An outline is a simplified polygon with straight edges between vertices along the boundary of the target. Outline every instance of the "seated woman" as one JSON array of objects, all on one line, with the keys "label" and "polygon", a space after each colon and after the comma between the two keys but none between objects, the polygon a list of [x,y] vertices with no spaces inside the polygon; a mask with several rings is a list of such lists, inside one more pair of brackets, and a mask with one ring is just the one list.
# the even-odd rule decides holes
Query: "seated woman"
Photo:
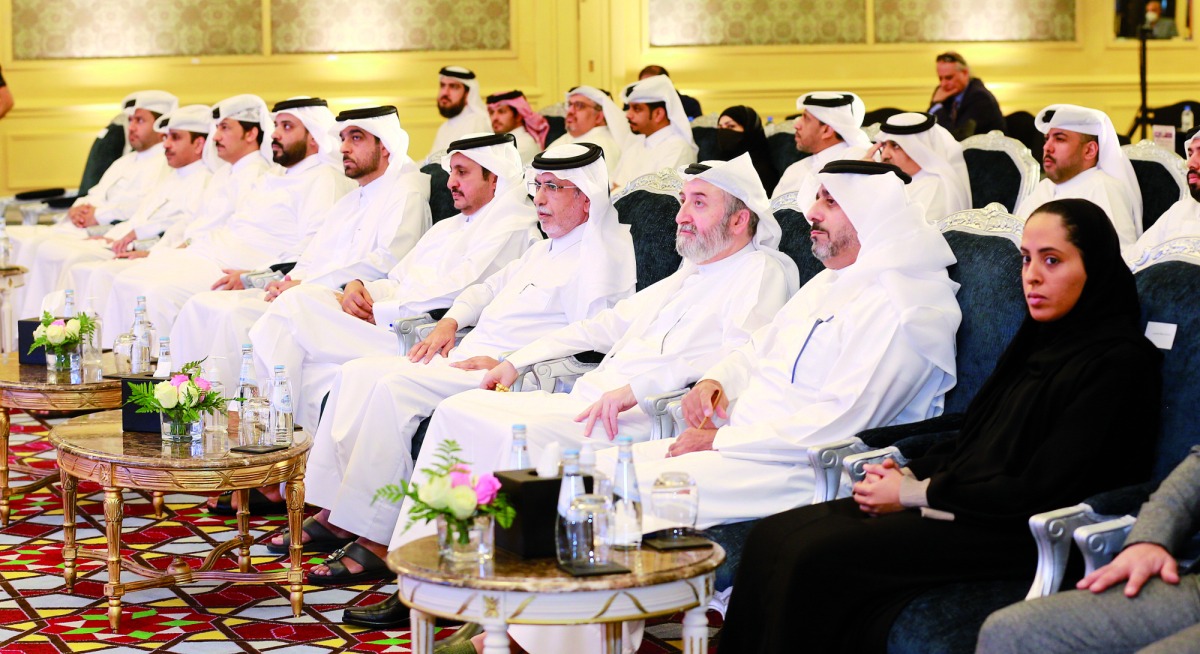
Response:
[{"label": "seated woman", "polygon": [[721,114],[718,121],[717,143],[718,159],[728,161],[744,153],[750,152],[752,162],[769,198],[780,178],[780,174],[772,164],[766,134],[760,118],[754,109],[747,106],[737,105],[725,109]]},{"label": "seated woman", "polygon": [[1122,261],[1116,233],[1103,211],[1089,201],[1072,199],[1047,202],[1028,219],[1022,240],[1022,279],[1029,315],[969,408],[959,437],[935,446],[901,470],[893,461],[867,467],[867,479],[855,485],[853,498],[800,508],[767,518],[754,528],[747,541],[720,642],[720,653],[884,651],[891,623],[912,598],[931,588],[954,582],[1033,578],[1037,553],[1026,523],[1031,514],[1077,503],[1094,493],[1148,478],[1158,421],[1161,387],[1160,354],[1141,334],[1139,304],[1132,275]]}]

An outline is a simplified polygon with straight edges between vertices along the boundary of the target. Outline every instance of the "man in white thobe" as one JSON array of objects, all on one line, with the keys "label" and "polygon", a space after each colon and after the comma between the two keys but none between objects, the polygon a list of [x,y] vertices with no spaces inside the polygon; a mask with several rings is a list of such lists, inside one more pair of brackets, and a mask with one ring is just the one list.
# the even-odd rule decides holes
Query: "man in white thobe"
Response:
[{"label": "man in white thobe", "polygon": [[599,145],[603,150],[607,167],[611,176],[615,171],[620,159],[624,142],[632,139],[633,135],[629,131],[627,121],[608,91],[590,86],[578,86],[569,90],[566,95],[565,133],[547,147],[583,142]]},{"label": "man in white thobe", "polygon": [[447,120],[438,128],[430,153],[431,155],[446,151],[451,142],[458,140],[469,134],[491,131],[490,122],[486,106],[483,101],[475,73],[468,69],[457,66],[445,66],[439,72],[439,90],[437,100],[437,107],[440,115]]},{"label": "man in white thobe", "polygon": [[861,128],[865,113],[865,105],[857,95],[849,92],[829,92],[821,91],[808,93],[798,97],[796,107],[804,113],[794,120],[796,149],[811,155],[787,167],[773,193],[775,199],[787,193],[796,192],[798,206],[808,206],[813,200],[819,184],[816,179],[816,173],[833,160],[860,160],[871,147],[871,140]]},{"label": "man in white thobe", "polygon": [[[408,479],[412,469],[411,440],[421,419],[429,416],[440,401],[451,395],[477,387],[502,353],[517,349],[558,328],[593,316],[633,293],[636,273],[630,229],[620,223],[609,198],[607,173],[599,147],[575,144],[549,150],[535,158],[530,174],[539,221],[549,238],[534,245],[519,259],[484,281],[463,291],[431,334],[406,356],[354,360],[344,366],[335,381],[325,413],[320,422],[306,472],[309,493],[305,500],[324,509],[311,520],[337,537],[358,536],[358,540],[309,573],[309,584],[331,585],[389,576],[382,558],[399,512],[399,505],[371,501],[379,487]],[[454,335],[461,326],[476,326],[456,348]],[[285,538],[278,535],[270,546],[282,547]],[[312,526],[304,533],[307,541],[312,535]]]},{"label": "man in white thobe", "polygon": [[160,332],[168,334],[181,307],[192,295],[206,290],[242,288],[241,273],[261,269],[278,262],[296,261],[337,199],[352,189],[340,166],[331,163],[339,150],[331,130],[335,121],[324,100],[317,98],[296,98],[276,104],[273,112],[275,123],[272,144],[274,160],[286,169],[282,175],[266,174],[224,225],[208,232],[185,248],[156,251],[143,265],[121,272],[115,279],[102,315],[106,324],[127,325],[138,296],[146,296],[148,319]]},{"label": "man in white thobe", "polygon": [[949,131],[937,124],[935,116],[918,113],[902,113],[889,118],[882,123],[880,131],[875,138],[876,146],[868,153],[869,157],[878,154],[880,160],[897,166],[913,179],[905,188],[910,201],[924,206],[926,220],[933,224],[956,212],[972,208],[969,178],[961,146]]},{"label": "man in white thobe", "polygon": [[654,75],[627,86],[623,94],[627,122],[633,135],[622,146],[622,157],[613,176],[613,188],[623,187],[638,177],[667,168],[672,169],[695,162],[698,150],[692,135],[691,127],[678,93],[669,78],[664,75]]},{"label": "man in white thobe", "polygon": [[277,298],[249,332],[259,379],[265,379],[275,365],[285,365],[295,393],[296,420],[303,425],[316,426],[321,402],[330,390],[341,365],[358,358],[398,355],[398,342],[391,325],[398,319],[449,308],[462,290],[483,281],[519,257],[541,237],[536,227],[536,214],[527,197],[521,164],[510,135],[478,134],[452,143],[442,165],[449,171],[448,186],[460,214],[435,223],[399,263],[384,275],[363,276],[348,283],[342,294],[326,287],[302,285]]},{"label": "man in white thobe", "polygon": [[1142,197],[1132,165],[1121,149],[1110,119],[1105,113],[1093,109],[1067,104],[1055,104],[1044,108],[1035,119],[1035,125],[1046,137],[1043,153],[1043,167],[1046,177],[1035,187],[1034,192],[1019,203],[1014,214],[1025,221],[1037,208],[1052,200],[1068,198],[1086,199],[1101,207],[1113,223],[1123,248],[1133,247],[1142,232]]},{"label": "man in white thobe", "polygon": [[[123,110],[128,122],[126,129],[127,142],[131,151],[114,161],[87,195],[77,199],[62,219],[53,226],[12,226],[7,231],[13,250],[13,263],[29,268],[35,267],[37,249],[43,240],[63,238],[81,240],[91,235],[89,228],[100,234],[107,230],[107,225],[131,218],[143,197],[168,174],[169,169],[163,153],[162,134],[153,129],[158,118],[178,107],[177,99],[169,93],[151,90],[134,93],[125,98]],[[27,300],[39,305],[42,295],[33,296],[22,287],[13,294],[13,305],[23,309]]]},{"label": "man in white thobe", "polygon": [[1176,202],[1148,229],[1143,233],[1134,246],[1123,251],[1131,265],[1143,263],[1146,256],[1150,251],[1172,239],[1187,237],[1200,237],[1200,137],[1199,131],[1183,143],[1187,154],[1187,179],[1190,195]]},{"label": "man in white thobe", "polygon": [[354,279],[382,277],[413,248],[432,222],[428,203],[429,179],[407,155],[408,135],[401,127],[395,107],[387,106],[345,111],[336,117],[345,174],[360,187],[339,199],[296,264],[283,279],[269,283],[265,289],[221,290],[198,293],[185,303],[170,333],[172,356],[183,362],[209,358],[218,381],[233,389],[238,378],[240,348],[248,339],[248,331],[274,300],[304,282],[335,292]]},{"label": "man in white thobe", "polygon": [[[214,104],[209,138],[205,142],[202,159],[213,172],[203,191],[198,209],[190,219],[177,221],[157,240],[148,242],[134,241],[129,248],[115,255],[114,259],[77,264],[60,276],[58,288],[75,288],[77,296],[89,302],[92,310],[104,315],[113,280],[118,273],[145,262],[143,258],[157,252],[184,247],[207,231],[223,224],[233,214],[235,207],[246,200],[249,193],[263,175],[276,168],[272,162],[271,141],[267,136],[274,129],[270,113],[262,99],[253,95],[237,95]],[[101,334],[105,347],[110,347],[116,335],[126,324],[123,320],[120,325],[111,325]]]},{"label": "man in white thobe", "polygon": [[204,191],[211,175],[202,157],[211,122],[211,108],[205,105],[186,105],[161,118],[164,155],[171,172],[144,196],[133,216],[128,220],[114,224],[102,235],[82,240],[68,239],[47,239],[37,249],[36,260],[25,280],[27,305],[19,315],[42,315],[44,297],[52,290],[70,288],[70,269],[84,263],[111,260],[119,253],[127,251],[135,240],[155,238],[176,222],[189,220],[198,211]]},{"label": "man in white thobe", "polygon": [[549,131],[549,124],[546,118],[533,110],[523,93],[519,89],[505,93],[489,95],[486,100],[492,131],[498,134],[512,134],[523,164],[528,165],[536,154],[545,149],[545,140]]}]

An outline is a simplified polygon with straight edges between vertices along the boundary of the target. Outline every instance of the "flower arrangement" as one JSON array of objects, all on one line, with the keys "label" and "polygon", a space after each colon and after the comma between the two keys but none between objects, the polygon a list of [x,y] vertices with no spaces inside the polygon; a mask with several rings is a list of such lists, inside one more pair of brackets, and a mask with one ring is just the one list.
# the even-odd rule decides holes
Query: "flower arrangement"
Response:
[{"label": "flower arrangement", "polygon": [[44,347],[48,353],[59,355],[78,346],[85,338],[93,333],[95,329],[95,323],[91,317],[84,313],[80,313],[76,317],[67,319],[56,318],[48,311],[43,313],[40,324],[33,332],[34,339],[29,351],[31,353],[38,347]]},{"label": "flower arrangement", "polygon": [[470,539],[470,529],[478,516],[491,516],[501,528],[511,527],[516,512],[500,491],[500,481],[492,474],[472,475],[470,465],[456,456],[462,450],[455,440],[446,440],[439,445],[433,467],[423,469],[427,482],[421,485],[403,480],[397,485],[387,485],[377,491],[373,500],[385,499],[394,503],[407,498],[414,504],[405,531],[419,519],[426,522],[439,518],[445,519],[453,538],[465,546]]},{"label": "flower arrangement", "polygon": [[[173,428],[184,430],[189,424],[199,422],[201,413],[213,413],[224,408],[228,399],[211,392],[211,382],[200,376],[202,360],[184,364],[180,372],[173,374],[170,379],[155,384],[149,383],[130,383],[130,396],[128,402],[137,405],[137,413],[147,413],[158,412],[170,420]],[[185,431],[179,431],[177,435],[183,435]]]}]

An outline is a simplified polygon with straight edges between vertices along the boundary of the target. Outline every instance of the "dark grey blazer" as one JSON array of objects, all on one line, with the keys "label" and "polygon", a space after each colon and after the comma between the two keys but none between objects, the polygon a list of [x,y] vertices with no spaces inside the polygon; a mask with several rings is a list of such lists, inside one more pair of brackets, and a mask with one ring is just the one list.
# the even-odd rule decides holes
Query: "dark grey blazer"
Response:
[{"label": "dark grey blazer", "polygon": [[1200,446],[1195,446],[1189,454],[1169,475],[1141,508],[1137,520],[1126,541],[1126,546],[1141,542],[1149,542],[1161,545],[1177,556],[1188,541],[1200,528]]}]

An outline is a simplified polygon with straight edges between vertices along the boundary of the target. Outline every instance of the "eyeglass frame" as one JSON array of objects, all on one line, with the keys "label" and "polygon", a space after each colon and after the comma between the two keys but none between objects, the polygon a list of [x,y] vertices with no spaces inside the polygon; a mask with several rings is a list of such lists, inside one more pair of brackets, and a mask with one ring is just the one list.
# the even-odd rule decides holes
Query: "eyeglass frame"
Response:
[{"label": "eyeglass frame", "polygon": [[536,180],[531,180],[526,182],[527,189],[531,196],[535,194],[544,187],[549,195],[556,195],[563,190],[574,189],[572,190],[581,191],[580,187],[576,186],[563,186],[549,182],[539,182]]}]

